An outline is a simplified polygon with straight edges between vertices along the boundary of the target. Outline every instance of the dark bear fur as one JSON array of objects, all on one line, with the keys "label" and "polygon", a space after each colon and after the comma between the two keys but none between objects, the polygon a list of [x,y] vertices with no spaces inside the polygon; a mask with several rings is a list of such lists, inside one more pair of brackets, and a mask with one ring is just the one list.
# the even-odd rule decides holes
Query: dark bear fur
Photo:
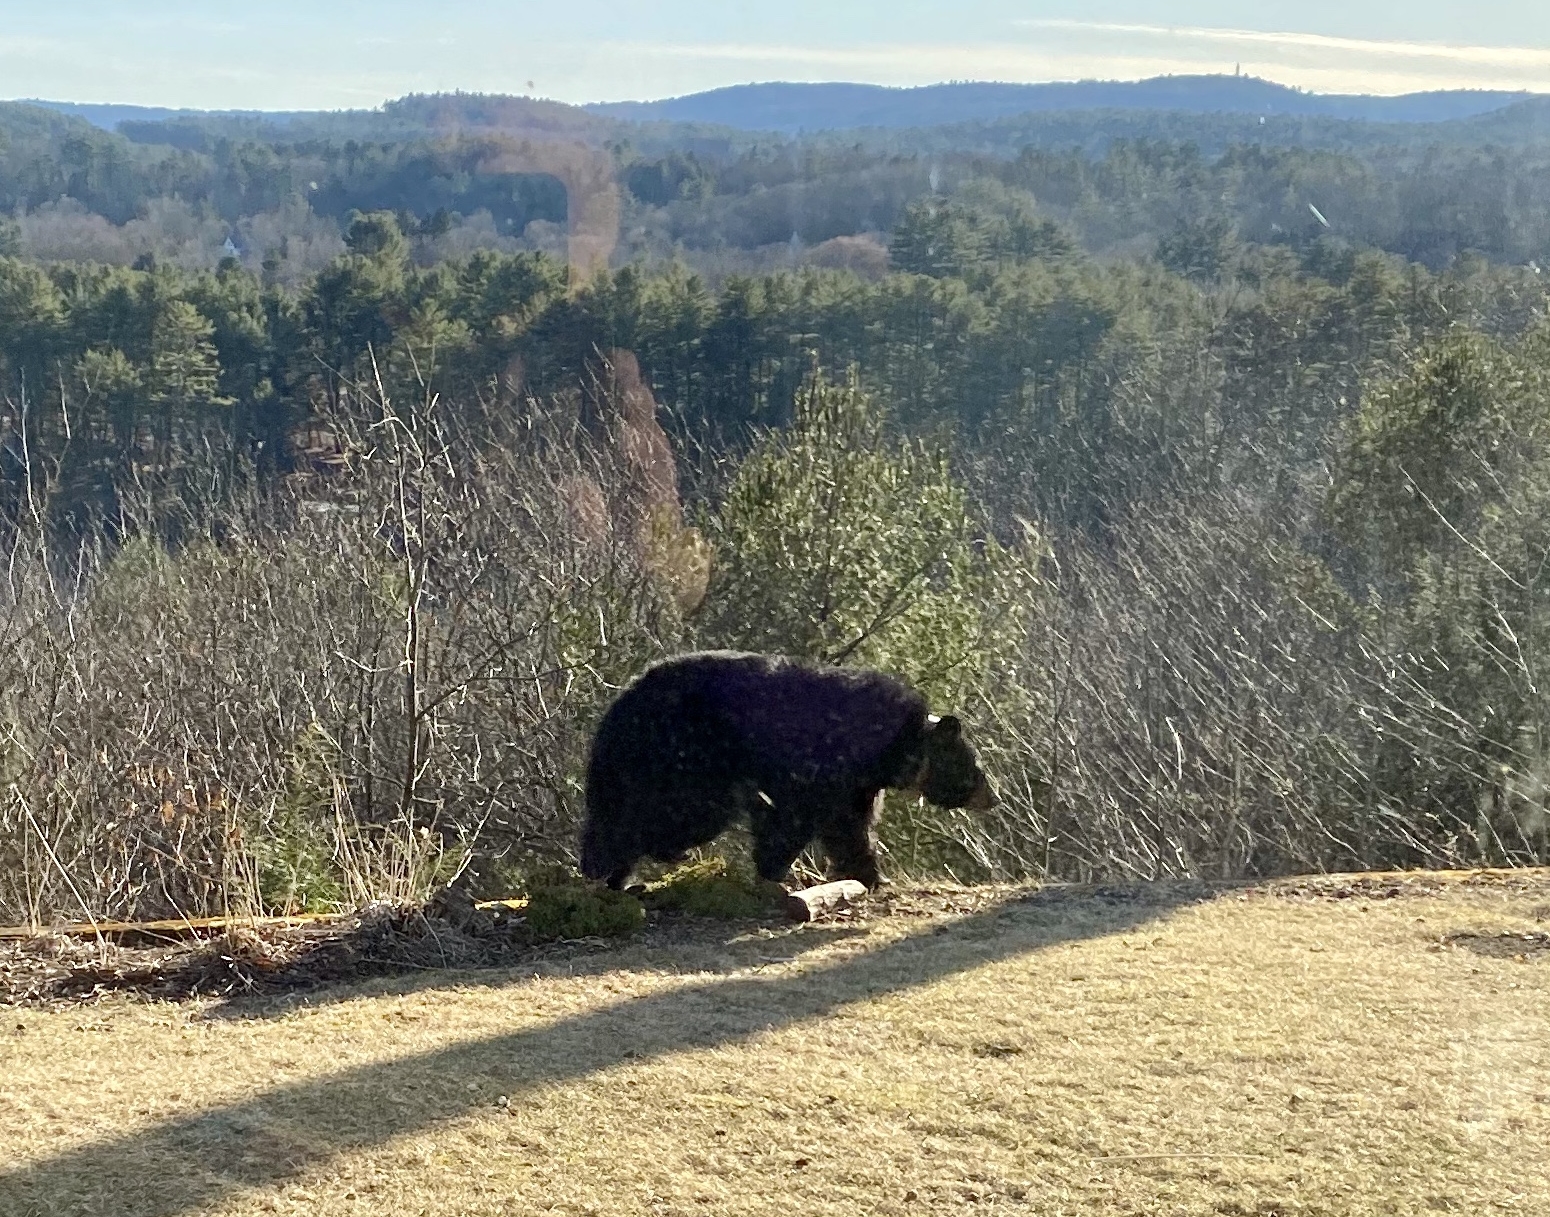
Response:
[{"label": "dark bear fur", "polygon": [[987,808],[994,799],[956,718],[929,716],[925,700],[906,684],[876,671],[811,667],[780,657],[723,652],[686,655],[658,664],[627,688],[607,711],[594,738],[587,779],[587,816],[581,840],[581,872],[618,889],[642,857],[668,862],[713,839],[738,817],[747,817],[754,837],[757,872],[766,880],[781,881],[799,853],[817,838],[829,856],[835,877],[854,878],[873,888],[880,882],[873,831],[884,788],[912,789],[940,806]]}]

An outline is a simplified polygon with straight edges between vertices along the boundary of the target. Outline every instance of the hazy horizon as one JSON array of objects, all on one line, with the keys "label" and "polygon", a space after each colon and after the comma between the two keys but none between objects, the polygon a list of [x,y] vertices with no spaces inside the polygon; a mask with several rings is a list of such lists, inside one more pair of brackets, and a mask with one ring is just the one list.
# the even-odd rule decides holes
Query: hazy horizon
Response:
[{"label": "hazy horizon", "polygon": [[564,10],[489,0],[448,0],[433,12],[398,0],[275,1],[262,12],[179,0],[147,0],[130,11],[104,0],[79,1],[12,14],[0,42],[0,87],[9,97],[176,108],[270,110],[369,108],[413,92],[527,93],[569,103],[656,100],[750,82],[851,82],[906,87],[961,80],[1037,83],[1077,80],[1137,80],[1166,75],[1243,73],[1314,92],[1389,95],[1441,89],[1550,90],[1550,7],[1519,0],[1477,4],[1464,14],[1446,0],[1263,3],[1252,8],[1219,0],[1180,0],[1165,9],[1135,0],[964,0],[950,12],[919,2],[826,4],[795,0],[775,12],[740,6],[707,11],[681,0],[640,7],[609,0],[577,0]]},{"label": "hazy horizon", "polygon": [[[1172,73],[1159,77],[1102,78],[1098,77],[1023,81],[945,79],[905,85],[890,85],[862,80],[836,78],[828,80],[798,81],[779,79],[739,81],[728,85],[712,85],[703,90],[652,97],[639,97],[560,103],[580,106],[622,104],[650,104],[673,101],[689,96],[735,88],[786,85],[856,85],[903,91],[959,85],[1025,85],[1029,87],[1066,84],[1127,84],[1178,76],[1224,76],[1232,73]],[[296,107],[218,106],[180,106],[112,100],[87,101],[55,96],[12,97],[0,100],[27,103],[87,107],[134,107],[148,110],[195,113],[250,113],[341,112],[373,110],[413,93],[458,93],[493,95],[533,96],[535,100],[559,101],[520,89],[490,90],[449,90],[417,91],[386,97],[375,103],[340,106]],[[1550,83],[1539,89],[1498,89],[1493,86],[1463,86],[1461,90],[1415,90],[1411,93],[1458,91],[1500,91],[1550,95]],[[1303,93],[1319,96],[1403,96],[1399,94],[1358,93],[1344,90],[1302,89]],[[1295,88],[1282,82],[1244,72],[1242,77],[1273,85]]]}]

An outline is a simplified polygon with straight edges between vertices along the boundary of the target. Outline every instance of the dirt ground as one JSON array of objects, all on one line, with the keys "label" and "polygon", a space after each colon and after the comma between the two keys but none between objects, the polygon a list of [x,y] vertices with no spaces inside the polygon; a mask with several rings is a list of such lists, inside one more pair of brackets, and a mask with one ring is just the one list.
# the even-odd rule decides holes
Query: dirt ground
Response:
[{"label": "dirt ground", "polygon": [[397,917],[176,945],[0,945],[0,1214],[608,1214],[1013,1212],[1061,1215],[1550,1213],[1550,874],[1314,878],[1254,886],[1162,884],[1131,888],[916,889],[895,893],[847,919],[813,925],[695,922],[662,914],[636,940],[530,947],[496,926]]}]

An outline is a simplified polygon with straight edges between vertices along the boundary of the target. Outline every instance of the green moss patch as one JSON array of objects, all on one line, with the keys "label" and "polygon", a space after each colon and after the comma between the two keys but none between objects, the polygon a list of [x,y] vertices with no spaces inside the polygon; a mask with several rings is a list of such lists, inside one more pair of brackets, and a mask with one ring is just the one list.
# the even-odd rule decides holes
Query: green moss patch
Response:
[{"label": "green moss patch", "polygon": [[570,871],[554,870],[533,877],[529,882],[525,916],[525,927],[535,940],[570,939],[589,937],[623,937],[636,931],[644,925],[645,909],[634,896],[590,884]]},{"label": "green moss patch", "polygon": [[780,885],[768,883],[729,867],[725,860],[718,857],[682,865],[647,887],[642,899],[647,908],[680,911],[691,915],[733,920],[757,918],[768,914],[785,894]]}]

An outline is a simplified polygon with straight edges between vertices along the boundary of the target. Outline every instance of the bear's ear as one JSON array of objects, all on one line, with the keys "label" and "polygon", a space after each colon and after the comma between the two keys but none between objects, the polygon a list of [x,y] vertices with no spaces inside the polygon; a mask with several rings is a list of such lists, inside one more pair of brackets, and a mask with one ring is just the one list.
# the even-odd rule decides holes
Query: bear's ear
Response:
[{"label": "bear's ear", "polygon": [[933,734],[939,738],[949,742],[954,741],[961,737],[962,731],[962,724],[958,717],[951,715],[947,715],[939,718],[933,717]]}]

